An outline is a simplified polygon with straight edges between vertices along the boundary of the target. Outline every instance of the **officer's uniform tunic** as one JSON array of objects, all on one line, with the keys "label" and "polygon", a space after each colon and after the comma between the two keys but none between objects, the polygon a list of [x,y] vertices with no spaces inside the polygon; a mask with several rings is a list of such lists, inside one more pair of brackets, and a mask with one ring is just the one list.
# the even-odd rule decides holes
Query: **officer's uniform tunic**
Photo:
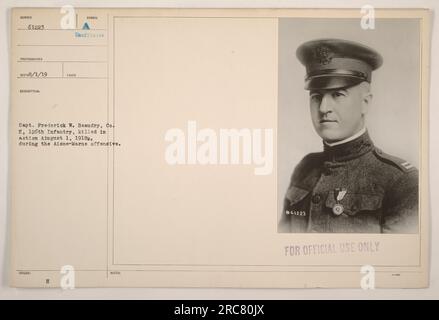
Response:
[{"label": "officer's uniform tunic", "polygon": [[286,193],[279,231],[288,232],[384,233],[418,233],[418,170],[405,161],[386,154],[374,146],[367,132],[358,138],[343,144],[331,147],[324,144],[324,152],[308,154],[294,170],[289,187]]}]

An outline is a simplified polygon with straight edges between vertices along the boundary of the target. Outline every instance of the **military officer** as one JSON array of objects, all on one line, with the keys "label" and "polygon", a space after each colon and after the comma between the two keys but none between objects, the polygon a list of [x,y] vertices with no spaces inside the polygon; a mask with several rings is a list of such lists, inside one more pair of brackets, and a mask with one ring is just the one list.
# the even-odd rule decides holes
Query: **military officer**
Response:
[{"label": "military officer", "polygon": [[380,67],[383,61],[381,55],[373,49],[355,42],[336,39],[321,39],[304,43],[297,50],[297,57],[306,68],[305,89],[309,91],[311,117],[314,128],[323,141],[323,152],[309,154],[302,159],[293,172],[290,184],[285,196],[283,210],[279,224],[279,232],[360,233],[418,233],[418,170],[408,162],[385,153],[374,145],[368,134],[365,124],[365,117],[372,100],[370,88],[372,71]]}]

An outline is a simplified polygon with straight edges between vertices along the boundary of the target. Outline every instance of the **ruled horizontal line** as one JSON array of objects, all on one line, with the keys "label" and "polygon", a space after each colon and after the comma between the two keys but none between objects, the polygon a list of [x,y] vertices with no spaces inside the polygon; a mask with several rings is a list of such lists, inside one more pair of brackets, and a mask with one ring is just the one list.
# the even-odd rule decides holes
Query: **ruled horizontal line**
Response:
[{"label": "ruled horizontal line", "polygon": [[107,47],[107,45],[88,44],[51,44],[17,44],[17,46],[68,46],[85,47]]},{"label": "ruled horizontal line", "polygon": [[67,29],[55,28],[37,29],[33,29],[21,28],[16,29],[19,31],[107,31],[107,29],[94,29],[96,28],[90,29]]},{"label": "ruled horizontal line", "polygon": [[109,61],[66,61],[61,61],[43,60],[17,60],[18,63],[26,62],[27,63],[33,63],[31,62],[39,63],[43,63],[47,62],[48,63],[106,63]]},{"label": "ruled horizontal line", "polygon": [[[117,269],[111,270],[110,268],[109,272],[243,272],[262,273],[266,272],[273,273],[288,273],[292,272],[309,273],[347,273],[349,272],[354,273],[358,273],[358,270],[220,270],[216,269],[216,270],[208,269],[204,270],[172,269],[167,270],[161,269],[145,269],[125,270]],[[418,271],[408,270],[404,271],[382,270],[376,270],[375,273],[392,273],[396,274],[407,273],[422,273],[422,271]],[[44,269],[35,270],[27,269],[25,270],[16,270],[16,272],[59,272],[59,269],[50,269],[42,270]],[[105,272],[108,270],[76,270],[74,271],[83,272]]]},{"label": "ruled horizontal line", "polygon": [[106,77],[16,77],[19,79],[109,79]]},{"label": "ruled horizontal line", "polygon": [[[113,263],[113,266],[162,266],[166,267],[170,266],[179,267],[188,267],[192,266],[197,267],[253,267],[354,267],[358,268],[364,265],[321,265],[323,264],[317,265],[285,265],[263,264],[259,264],[255,265],[251,264],[206,264],[174,264],[170,263],[166,264],[155,264],[149,263],[151,264],[133,263]],[[420,267],[420,265],[377,265],[374,267]]]},{"label": "ruled horizontal line", "polygon": [[175,16],[113,16],[113,18],[173,18],[192,19],[196,18],[205,19],[255,19],[268,19],[272,20],[274,19],[285,18],[282,16],[274,16],[270,17],[264,16],[252,16],[254,17],[248,16],[177,16],[173,15]]}]

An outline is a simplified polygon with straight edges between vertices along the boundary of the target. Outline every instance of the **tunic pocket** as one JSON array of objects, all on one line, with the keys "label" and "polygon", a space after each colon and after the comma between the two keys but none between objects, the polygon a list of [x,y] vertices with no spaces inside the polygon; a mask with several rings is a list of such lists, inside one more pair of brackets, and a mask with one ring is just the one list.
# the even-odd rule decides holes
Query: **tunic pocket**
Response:
[{"label": "tunic pocket", "polygon": [[354,216],[362,212],[369,213],[377,211],[381,208],[383,196],[379,194],[355,193],[346,193],[342,200],[336,201],[333,190],[328,195],[325,204],[327,208],[333,209],[336,204],[340,204],[343,208],[343,213],[350,216]]}]

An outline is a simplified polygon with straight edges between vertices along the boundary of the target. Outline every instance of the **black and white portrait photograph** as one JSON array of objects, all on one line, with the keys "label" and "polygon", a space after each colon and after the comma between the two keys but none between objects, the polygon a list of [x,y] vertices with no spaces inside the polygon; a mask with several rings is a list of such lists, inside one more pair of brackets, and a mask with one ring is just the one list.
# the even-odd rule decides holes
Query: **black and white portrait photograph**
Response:
[{"label": "black and white portrait photograph", "polygon": [[[403,289],[417,289],[415,296],[437,281],[438,252],[433,256],[432,246],[439,242],[437,217],[430,199],[435,200],[432,179],[436,170],[434,154],[439,136],[433,132],[437,100],[431,99],[437,86],[433,46],[439,43],[431,26],[435,11],[425,8],[378,7],[372,3],[358,6],[282,7],[216,8],[132,7],[11,7],[3,13],[10,21],[3,44],[8,71],[4,89],[8,155],[5,224],[4,284],[12,298],[21,290],[34,290],[36,299],[43,290],[76,292],[79,299],[86,288],[109,289],[174,288],[179,290],[222,290],[227,293],[254,290],[285,298],[301,299],[326,291],[329,298],[361,290],[369,300],[380,296],[386,287],[393,299]],[[193,312],[180,303],[169,315],[208,315],[207,309]],[[256,316],[259,308],[241,313]]]},{"label": "black and white portrait photograph", "polygon": [[419,212],[420,102],[420,50],[419,21],[415,19],[376,19],[373,27],[366,28],[359,19],[286,19],[279,20],[279,83],[278,130],[278,233],[372,233],[411,234],[419,232]]}]

